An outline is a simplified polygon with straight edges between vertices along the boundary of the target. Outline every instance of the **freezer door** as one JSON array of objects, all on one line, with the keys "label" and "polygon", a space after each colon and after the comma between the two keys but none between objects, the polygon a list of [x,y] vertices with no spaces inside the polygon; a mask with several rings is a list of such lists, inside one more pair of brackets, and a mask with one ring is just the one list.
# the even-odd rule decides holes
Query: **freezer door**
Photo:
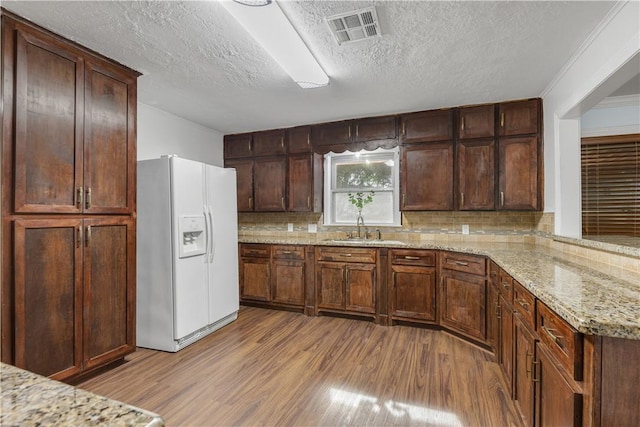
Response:
[{"label": "freezer door", "polygon": [[239,310],[239,294],[237,222],[236,174],[235,169],[222,168],[206,164],[206,188],[207,206],[211,235],[208,263],[209,313],[209,323],[211,324]]},{"label": "freezer door", "polygon": [[183,237],[180,232],[180,218],[191,217],[198,217],[205,218],[204,205],[204,164],[197,162],[172,156],[171,162],[172,220],[173,240],[174,284],[174,339],[178,340],[208,325],[208,297],[209,293],[207,283],[207,254],[185,257],[180,257],[179,245],[183,244]]}]

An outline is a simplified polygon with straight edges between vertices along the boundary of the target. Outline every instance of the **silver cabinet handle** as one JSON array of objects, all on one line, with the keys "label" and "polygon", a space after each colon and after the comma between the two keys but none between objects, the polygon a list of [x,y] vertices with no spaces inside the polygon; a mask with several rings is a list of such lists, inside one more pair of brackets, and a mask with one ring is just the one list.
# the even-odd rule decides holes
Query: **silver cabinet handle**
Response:
[{"label": "silver cabinet handle", "polygon": [[92,192],[90,187],[86,189],[86,196],[85,200],[86,204],[85,206],[87,210],[88,209],[91,207],[91,196]]}]

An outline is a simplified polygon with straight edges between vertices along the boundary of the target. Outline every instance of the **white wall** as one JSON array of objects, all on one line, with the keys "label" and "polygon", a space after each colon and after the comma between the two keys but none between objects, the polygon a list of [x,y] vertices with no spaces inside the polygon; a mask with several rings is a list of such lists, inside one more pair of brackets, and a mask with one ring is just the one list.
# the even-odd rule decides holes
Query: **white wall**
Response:
[{"label": "white wall", "polygon": [[137,160],[155,158],[165,155],[175,154],[181,157],[199,161],[218,166],[223,166],[223,133],[203,126],[179,117],[172,114],[145,104],[138,103],[137,121]]},{"label": "white wall", "polygon": [[629,96],[608,98],[592,109],[583,114],[581,118],[581,133],[582,137],[614,135],[635,134],[640,133],[640,95],[631,95]]},{"label": "white wall", "polygon": [[544,130],[545,212],[555,212],[555,233],[560,235],[581,238],[580,173],[580,116],[629,80],[640,71],[640,1],[620,1],[585,42],[541,95],[544,102]]}]

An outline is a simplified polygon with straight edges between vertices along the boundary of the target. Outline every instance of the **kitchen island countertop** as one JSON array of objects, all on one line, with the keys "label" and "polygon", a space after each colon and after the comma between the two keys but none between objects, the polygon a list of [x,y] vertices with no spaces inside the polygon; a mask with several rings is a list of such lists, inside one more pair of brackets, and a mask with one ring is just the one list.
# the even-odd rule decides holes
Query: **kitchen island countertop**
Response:
[{"label": "kitchen island countertop", "polygon": [[0,395],[1,399],[0,416],[0,426],[44,426],[49,425],[82,426],[114,425],[121,426],[140,426],[159,427],[164,425],[163,419],[157,414],[120,402],[96,395],[87,391],[26,371],[0,362]]}]

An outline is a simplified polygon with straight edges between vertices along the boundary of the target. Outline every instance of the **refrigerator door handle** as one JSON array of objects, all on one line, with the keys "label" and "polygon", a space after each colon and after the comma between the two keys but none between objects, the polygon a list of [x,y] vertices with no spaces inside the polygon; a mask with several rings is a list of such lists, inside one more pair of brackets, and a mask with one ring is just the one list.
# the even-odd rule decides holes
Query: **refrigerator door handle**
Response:
[{"label": "refrigerator door handle", "polygon": [[212,211],[211,206],[208,206],[208,211],[210,227],[209,232],[210,233],[211,247],[209,258],[209,262],[212,263],[213,261],[214,254],[215,250],[214,231],[215,225],[212,215]]},{"label": "refrigerator door handle", "polygon": [[206,205],[203,210],[203,214],[205,218],[205,239],[206,237],[205,246],[205,262],[206,264],[209,256],[209,247],[211,243],[211,227],[209,223],[207,214],[208,214]]}]

